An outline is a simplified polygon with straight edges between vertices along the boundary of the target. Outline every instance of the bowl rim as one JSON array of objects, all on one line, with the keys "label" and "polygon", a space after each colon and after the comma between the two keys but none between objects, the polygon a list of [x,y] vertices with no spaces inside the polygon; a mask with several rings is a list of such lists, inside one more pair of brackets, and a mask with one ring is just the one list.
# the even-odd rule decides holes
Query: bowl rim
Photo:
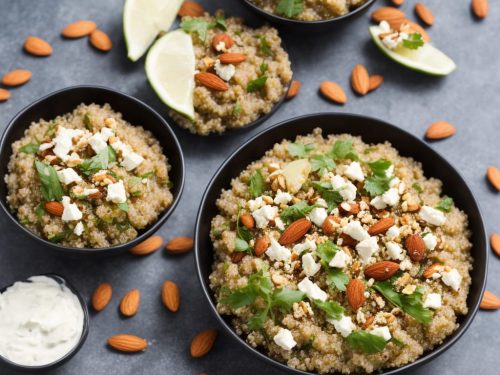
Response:
[{"label": "bowl rim", "polygon": [[[266,134],[278,128],[290,128],[290,124],[306,119],[311,120],[323,117],[329,117],[338,120],[344,118],[358,118],[368,122],[380,123],[395,131],[410,137],[417,143],[429,151],[449,168],[455,172],[469,193],[477,210],[478,216],[482,229],[480,233],[476,233],[477,237],[482,237],[484,244],[488,243],[481,209],[474,194],[462,176],[442,155],[411,133],[404,129],[374,117],[342,112],[321,112],[294,117],[280,122],[258,133],[238,146],[224,161],[212,177],[203,194],[197,214],[194,236],[194,258],[196,272],[204,295],[208,302],[211,311],[215,316],[219,324],[223,326],[225,331],[247,350],[266,363],[292,374],[311,375],[317,375],[317,373],[304,371],[292,368],[270,357],[249,345],[242,337],[237,334],[218,312],[211,298],[212,293],[209,287],[205,282],[200,261],[200,229],[202,225],[201,217],[207,201],[207,196],[216,180],[230,162],[237,157],[242,150],[258,139],[265,138]],[[477,312],[485,289],[487,277],[489,252],[486,245],[482,250],[484,254],[485,270],[480,287],[480,295],[475,304],[469,307],[468,312],[459,326],[452,334],[446,338],[446,342],[439,345],[430,351],[426,352],[414,361],[401,367],[395,368],[382,369],[379,373],[385,375],[400,374],[410,369],[414,369],[436,358],[446,351],[458,341],[470,326]],[[283,139],[293,137],[284,134]]]},{"label": "bowl rim", "polygon": [[53,362],[43,365],[29,366],[18,364],[0,355],[0,362],[9,368],[24,372],[36,372],[50,370],[54,369],[62,365],[71,359],[75,355],[78,353],[83,346],[88,336],[90,324],[89,311],[87,304],[81,293],[77,290],[73,284],[69,282],[66,278],[56,273],[43,273],[45,274],[40,274],[29,276],[21,280],[17,280],[10,284],[1,288],[0,289],[0,293],[2,293],[8,288],[12,286],[18,281],[27,282],[30,277],[45,276],[53,279],[60,285],[64,285],[77,297],[83,312],[83,326],[80,338],[74,347],[62,357]]},{"label": "bowl rim", "polygon": [[[81,248],[61,245],[50,241],[35,234],[23,226],[9,209],[7,203],[0,199],[0,206],[13,223],[25,233],[36,240],[42,243],[47,247],[58,251],[62,253],[75,254],[106,254],[118,252],[128,249],[143,241],[155,233],[173,213],[179,202],[183,192],[185,183],[185,162],[183,152],[177,137],[168,122],[157,112],[150,106],[142,101],[126,93],[100,85],[74,85],[54,91],[39,98],[24,107],[14,115],[7,125],[0,138],[0,155],[8,152],[11,157],[13,151],[8,149],[9,145],[6,140],[10,134],[18,124],[19,118],[34,107],[54,96],[61,95],[70,91],[89,90],[95,90],[100,91],[134,102],[145,111],[151,112],[166,129],[171,137],[176,149],[173,153],[177,153],[180,161],[179,170],[179,184],[177,196],[174,196],[172,203],[150,227],[135,238],[125,243],[101,248],[95,248],[85,247]],[[1,184],[6,184],[2,178]]]}]

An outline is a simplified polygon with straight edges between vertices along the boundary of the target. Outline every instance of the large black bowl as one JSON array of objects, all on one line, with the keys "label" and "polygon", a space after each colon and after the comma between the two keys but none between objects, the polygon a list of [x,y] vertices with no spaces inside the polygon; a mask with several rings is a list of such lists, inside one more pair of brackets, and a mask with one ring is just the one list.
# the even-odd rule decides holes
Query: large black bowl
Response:
[{"label": "large black bowl", "polygon": [[222,189],[230,188],[231,179],[236,177],[252,162],[262,157],[266,151],[272,148],[275,143],[280,142],[285,138],[293,139],[298,135],[306,135],[319,126],[323,130],[323,135],[347,133],[359,136],[367,143],[377,143],[388,141],[404,156],[409,156],[421,162],[426,176],[438,178],[443,181],[443,192],[454,198],[455,203],[468,215],[470,229],[472,233],[471,241],[473,245],[471,251],[474,261],[471,273],[472,283],[467,301],[469,311],[467,315],[459,318],[460,327],[439,346],[432,351],[426,353],[416,361],[397,369],[391,369],[381,373],[388,374],[396,374],[423,364],[443,353],[459,339],[469,326],[476,313],[481,300],[486,280],[488,251],[485,230],[480,211],[472,192],[458,172],[441,156],[426,144],[406,131],[377,119],[355,115],[330,113],[303,116],[283,122],[260,133],[238,148],[222,165],[213,177],[204,194],[198,213],[195,232],[195,257],[196,267],[203,291],[213,312],[226,331],[248,350],[266,362],[295,374],[307,374],[309,373],[290,368],[270,358],[260,351],[247,344],[233,329],[227,316],[222,316],[217,313],[214,296],[209,286],[209,277],[214,259],[213,248],[209,235],[211,219],[219,213],[215,203]]},{"label": "large black bowl", "polygon": [[172,185],[173,203],[160,216],[156,222],[140,232],[137,238],[127,243],[99,249],[68,247],[53,243],[34,234],[24,227],[10,210],[6,202],[7,188],[3,178],[0,182],[0,205],[8,217],[14,222],[17,227],[47,247],[64,253],[79,254],[107,254],[120,252],[130,248],[152,235],[167,219],[171,214],[176,206],[182,193],[184,182],[184,163],[183,154],[179,143],[174,133],[167,122],[149,106],[132,96],[107,88],[96,86],[74,86],[54,92],[34,102],[19,112],[9,123],[0,141],[0,175],[4,177],[7,173],[7,166],[12,153],[11,144],[23,137],[25,131],[32,122],[36,122],[42,119],[49,120],[66,113],[71,112],[81,103],[89,104],[93,103],[102,105],[107,103],[116,111],[122,113],[124,119],[134,125],[140,125],[151,132],[160,143],[171,167],[169,174]]}]

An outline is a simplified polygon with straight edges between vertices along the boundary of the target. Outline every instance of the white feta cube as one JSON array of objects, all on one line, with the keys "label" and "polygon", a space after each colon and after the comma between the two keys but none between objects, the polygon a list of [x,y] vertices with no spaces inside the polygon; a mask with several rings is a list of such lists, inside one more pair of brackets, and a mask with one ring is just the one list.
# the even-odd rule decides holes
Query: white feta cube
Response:
[{"label": "white feta cube", "polygon": [[394,260],[401,260],[402,258],[402,250],[399,244],[396,243],[391,241],[392,242],[387,242],[386,245],[387,252],[389,257]]},{"label": "white feta cube", "polygon": [[412,263],[410,259],[406,258],[400,264],[400,270],[404,271],[409,270],[413,267]]},{"label": "white feta cube", "polygon": [[82,223],[83,222],[78,222],[73,231],[77,236],[81,236],[81,235],[84,231],[84,227]]},{"label": "white feta cube", "polygon": [[434,250],[437,245],[437,238],[434,234],[430,233],[427,233],[423,238],[423,242],[424,242],[427,249],[431,251]]},{"label": "white feta cube", "polygon": [[54,143],[52,142],[47,142],[49,143],[44,143],[40,144],[39,149],[38,147],[38,151],[44,151],[53,147],[54,145]]},{"label": "white feta cube", "polygon": [[306,277],[298,284],[298,289],[306,294],[309,299],[314,300],[319,300],[323,302],[326,301],[328,296],[326,292],[325,292],[316,284],[312,282]]},{"label": "white feta cube", "polygon": [[364,240],[360,242],[356,245],[356,250],[363,263],[367,263],[368,261],[378,250],[379,249],[376,237],[371,237],[369,238]]},{"label": "white feta cube", "polygon": [[321,228],[325,219],[327,218],[328,214],[325,208],[320,207],[316,207],[310,212],[309,217],[312,222],[317,226]]},{"label": "white feta cube", "polygon": [[306,276],[311,277],[315,275],[321,268],[321,264],[320,263],[316,263],[312,254],[308,253],[302,256],[302,267]]},{"label": "white feta cube", "polygon": [[59,158],[65,162],[68,158],[68,153],[72,150],[73,146],[73,138],[84,134],[83,130],[77,129],[70,129],[59,126],[58,128],[56,137],[52,140],[55,146],[53,150],[54,154]]},{"label": "white feta cube", "polygon": [[103,127],[100,132],[101,138],[106,142],[108,141],[110,137],[114,135],[114,134],[113,130],[107,127]]},{"label": "white feta cube", "polygon": [[331,178],[331,183],[333,188],[339,191],[340,194],[345,201],[350,202],[354,201],[356,197],[357,188],[349,181],[347,181],[342,177],[338,175],[333,175]]},{"label": "white feta cube", "polygon": [[423,307],[426,308],[439,309],[442,305],[442,299],[440,294],[436,293],[429,293],[426,297],[424,301]]},{"label": "white feta cube", "polygon": [[346,225],[343,229],[343,233],[347,234],[348,235],[357,241],[362,241],[367,239],[371,237],[370,236],[366,230],[364,229],[359,221],[352,221]]},{"label": "white feta cube", "polygon": [[350,317],[343,315],[339,320],[331,319],[327,319],[328,322],[334,325],[335,330],[339,333],[344,337],[348,337],[352,332],[355,328],[355,326]]},{"label": "white feta cube", "polygon": [[275,343],[283,349],[288,351],[290,350],[297,345],[296,341],[294,339],[292,334],[289,330],[284,328],[280,328],[280,329],[273,339]]},{"label": "white feta cube", "polygon": [[144,160],[144,158],[140,155],[134,152],[128,152],[123,158],[123,159],[120,164],[122,166],[128,171],[130,171],[134,169],[140,165]]},{"label": "white feta cube", "polygon": [[278,190],[278,191],[274,199],[274,203],[278,205],[282,204],[286,204],[290,202],[292,200],[292,196],[289,193]]},{"label": "white feta cube", "polygon": [[250,211],[252,211],[252,212],[260,208],[265,205],[265,202],[264,202],[262,197],[258,197],[254,199],[247,202],[247,205]]},{"label": "white feta cube", "polygon": [[68,185],[75,182],[79,182],[83,181],[81,177],[77,174],[75,170],[71,168],[66,168],[56,172],[58,176],[59,181],[64,184]]},{"label": "white feta cube", "polygon": [[419,215],[421,219],[431,224],[436,226],[440,226],[444,224],[446,220],[446,218],[445,214],[441,211],[429,206],[423,206],[420,210]]},{"label": "white feta cube", "polygon": [[102,151],[107,148],[107,143],[102,137],[100,133],[97,133],[93,135],[88,139],[88,142],[96,154],[100,153]]},{"label": "white feta cube", "polygon": [[279,261],[290,262],[291,258],[291,251],[287,248],[281,245],[272,237],[271,236],[270,242],[271,242],[269,247],[265,252],[268,257],[272,260]]},{"label": "white feta cube", "polygon": [[397,227],[393,225],[387,230],[386,235],[387,238],[392,239],[396,238],[400,236],[400,229]]},{"label": "white feta cube", "polygon": [[360,181],[364,181],[365,178],[360,164],[359,162],[352,162],[347,168],[345,171],[345,175],[352,180]]},{"label": "white feta cube", "polygon": [[399,194],[398,189],[395,188],[391,188],[383,194],[382,197],[383,202],[390,206],[394,206],[395,205],[399,202],[400,198]]},{"label": "white feta cube", "polygon": [[343,250],[338,250],[332,259],[329,264],[330,267],[339,268],[344,268],[351,263],[352,260],[350,256]]},{"label": "white feta cube", "polygon": [[234,75],[236,71],[236,69],[234,65],[230,64],[223,64],[219,61],[221,60],[216,60],[215,63],[214,68],[217,75],[221,78],[226,81],[229,81]]},{"label": "white feta cube", "polygon": [[106,200],[118,204],[126,202],[127,199],[126,194],[125,188],[122,180],[119,181],[108,185],[107,188],[107,195]]},{"label": "white feta cube", "polygon": [[282,231],[286,230],[285,229],[285,225],[281,218],[279,217],[277,217],[274,219],[276,228],[277,228]]},{"label": "white feta cube", "polygon": [[392,337],[388,327],[386,326],[382,326],[384,327],[378,327],[374,328],[368,332],[370,333],[377,336],[382,337],[385,341],[389,341]]},{"label": "white feta cube", "polygon": [[383,199],[382,196],[375,196],[370,202],[371,205],[378,210],[381,210],[387,207],[387,205]]},{"label": "white feta cube", "polygon": [[316,250],[317,246],[315,241],[311,240],[306,240],[302,243],[297,244],[293,247],[293,251],[298,254],[301,254],[303,251],[308,250]]},{"label": "white feta cube", "polygon": [[267,226],[267,225],[270,220],[274,220],[275,218],[278,214],[278,208],[274,206],[266,205],[265,205],[260,208],[254,211],[253,210],[252,216],[254,217],[257,229],[258,228],[263,228]]},{"label": "white feta cube", "polygon": [[448,271],[442,271],[441,273],[442,277],[442,281],[448,286],[450,286],[453,290],[458,291],[460,288],[462,277],[456,269],[452,269]]},{"label": "white feta cube", "polygon": [[76,204],[72,203],[71,202],[70,197],[66,196],[63,196],[62,199],[63,208],[62,221],[72,221],[81,220],[83,215],[81,211],[79,209]]}]

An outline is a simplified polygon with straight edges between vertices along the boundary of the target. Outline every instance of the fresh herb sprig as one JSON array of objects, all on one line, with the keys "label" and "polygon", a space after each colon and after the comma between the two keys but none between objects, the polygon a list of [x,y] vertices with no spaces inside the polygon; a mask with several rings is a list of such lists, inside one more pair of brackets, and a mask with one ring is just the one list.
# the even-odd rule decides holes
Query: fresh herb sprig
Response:
[{"label": "fresh herb sprig", "polygon": [[262,171],[261,169],[257,169],[252,175],[249,181],[249,189],[250,195],[254,198],[261,196],[264,193],[265,189],[265,180],[263,176]]},{"label": "fresh herb sprig", "polygon": [[452,198],[447,196],[444,197],[444,198],[439,201],[435,208],[441,211],[446,212],[450,212],[451,210],[454,206],[454,202]]},{"label": "fresh herb sprig", "polygon": [[391,166],[391,162],[384,159],[380,159],[373,162],[368,163],[369,167],[373,174],[365,180],[364,186],[365,190],[373,197],[381,195],[385,192],[390,189],[390,182],[394,176],[389,176],[387,172]]},{"label": "fresh herb sprig", "polygon": [[335,268],[330,268],[329,264],[335,255],[340,249],[337,245],[332,242],[333,241],[328,240],[318,245],[316,252],[316,254],[320,257],[322,266],[326,270],[327,274],[327,282],[329,286],[333,286],[341,291],[345,291],[347,285],[349,281],[349,277],[343,272],[339,269]]},{"label": "fresh herb sprig", "polygon": [[293,222],[308,215],[314,208],[319,207],[316,205],[310,205],[304,201],[299,202],[286,208],[281,212],[280,217],[284,221],[288,224]]},{"label": "fresh herb sprig", "polygon": [[314,188],[318,191],[323,199],[324,199],[328,206],[328,210],[330,211],[337,207],[341,203],[343,202],[343,198],[339,192],[335,189],[333,187],[331,183],[326,181],[313,181],[312,184]]},{"label": "fresh herb sprig", "polygon": [[312,143],[307,144],[303,144],[298,142],[293,142],[295,143],[289,143],[287,147],[288,152],[292,157],[303,158],[307,157],[310,152],[315,149],[315,145]]},{"label": "fresh herb sprig", "polygon": [[64,194],[61,184],[58,178],[56,170],[50,165],[48,165],[38,160],[35,160],[35,167],[37,171],[41,184],[41,189],[43,197],[47,201],[60,201]]},{"label": "fresh herb sprig", "polygon": [[108,146],[96,155],[89,159],[84,160],[78,167],[85,175],[89,175],[93,174],[97,172],[108,168],[109,164],[116,161],[116,154],[111,146]]},{"label": "fresh herb sprig", "polygon": [[268,66],[265,62],[260,65],[260,73],[258,77],[254,80],[248,82],[247,87],[247,92],[251,93],[259,91],[264,88],[268,78],[267,74]]},{"label": "fresh herb sprig", "polygon": [[421,34],[417,32],[408,35],[407,39],[403,39],[403,46],[406,48],[410,49],[415,50],[423,46],[424,42],[423,38]]},{"label": "fresh herb sprig", "polygon": [[280,0],[276,8],[276,13],[283,15],[289,18],[291,18],[301,13],[304,9],[304,1],[302,0]]},{"label": "fresh herb sprig", "polygon": [[228,29],[224,18],[225,17],[217,16],[214,21],[210,22],[204,19],[196,18],[190,18],[186,19],[181,22],[181,28],[187,33],[193,34],[194,33],[198,34],[201,41],[205,42],[207,36],[208,30],[212,29],[217,28],[224,31]]},{"label": "fresh herb sprig", "polygon": [[386,342],[384,338],[370,333],[366,331],[360,330],[351,333],[346,339],[346,340],[349,345],[353,350],[367,354],[373,354],[378,353],[384,350],[386,345]]}]

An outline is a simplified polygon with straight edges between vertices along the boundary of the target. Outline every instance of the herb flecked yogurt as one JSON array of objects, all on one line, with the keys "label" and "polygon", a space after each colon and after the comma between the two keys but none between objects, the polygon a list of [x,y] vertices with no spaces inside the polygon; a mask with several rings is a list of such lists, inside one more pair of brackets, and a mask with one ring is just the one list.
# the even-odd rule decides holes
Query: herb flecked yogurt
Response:
[{"label": "herb flecked yogurt", "polygon": [[56,362],[70,352],[78,343],[82,335],[84,322],[84,313],[81,305],[76,295],[65,286],[46,276],[34,276],[25,281],[15,283],[0,294],[0,355],[14,363],[24,366],[42,366]]}]

